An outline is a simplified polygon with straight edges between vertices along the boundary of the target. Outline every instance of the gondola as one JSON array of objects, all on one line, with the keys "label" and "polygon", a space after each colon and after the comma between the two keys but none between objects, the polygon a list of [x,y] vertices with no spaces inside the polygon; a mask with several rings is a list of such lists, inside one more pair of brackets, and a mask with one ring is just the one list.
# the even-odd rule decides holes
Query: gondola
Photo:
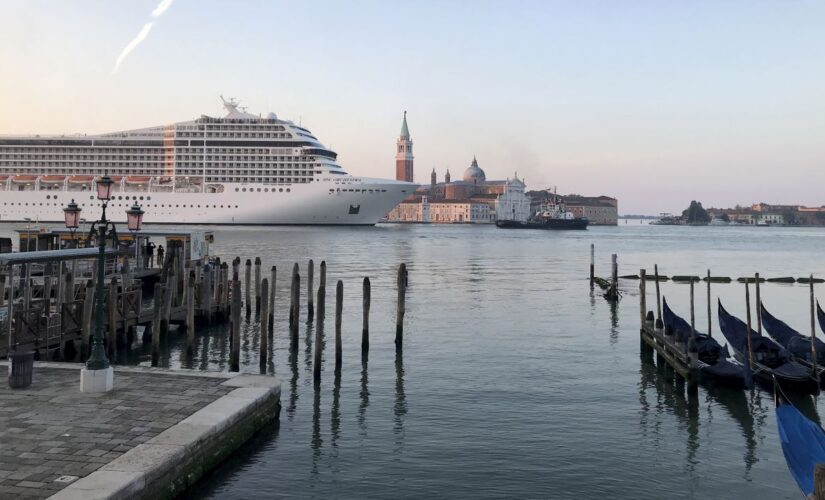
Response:
[{"label": "gondola", "polygon": [[[745,388],[745,374],[744,367],[740,362],[731,361],[727,348],[721,346],[713,337],[695,330],[695,344],[698,355],[698,365],[700,377],[709,379],[718,384],[739,388]],[[677,341],[685,343],[685,348],[691,335],[691,327],[684,319],[672,312],[664,298],[663,299],[663,320],[666,332],[674,335]]]},{"label": "gondola", "polygon": [[817,301],[817,315],[818,321],[820,328],[824,333],[825,331],[825,311],[823,311],[820,305],[818,299]]},{"label": "gondola", "polygon": [[769,338],[761,335],[751,329],[749,333],[747,325],[727,312],[719,300],[718,307],[718,313],[720,329],[732,348],[738,361],[747,365],[749,359],[748,352],[748,336],[750,336],[752,359],[751,369],[755,379],[768,387],[772,388],[774,378],[784,388],[798,392],[817,393],[819,389],[818,385],[809,368],[791,359],[786,350],[780,345]]},{"label": "gondola", "polygon": [[775,411],[778,431],[781,445],[785,459],[792,476],[797,483],[805,498],[811,498],[814,491],[814,471],[817,464],[825,463],[825,432],[819,424],[809,419],[785,398],[780,395],[777,399],[777,405]]},{"label": "gondola", "polygon": [[[764,306],[764,304],[760,304],[760,308],[762,324],[769,335],[787,350],[788,354],[796,361],[812,370],[813,370],[811,343],[811,337],[803,335],[782,321],[770,314]],[[825,369],[825,343],[818,339],[815,339],[817,369],[820,381],[822,380]]]}]

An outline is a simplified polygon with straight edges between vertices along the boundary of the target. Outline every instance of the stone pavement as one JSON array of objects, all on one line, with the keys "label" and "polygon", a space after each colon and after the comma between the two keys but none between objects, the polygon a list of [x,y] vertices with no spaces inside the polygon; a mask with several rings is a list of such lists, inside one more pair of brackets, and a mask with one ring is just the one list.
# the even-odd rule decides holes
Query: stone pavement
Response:
[{"label": "stone pavement", "polygon": [[[0,498],[45,498],[99,469],[133,448],[147,441],[236,388],[222,384],[227,381],[228,373],[173,372],[134,368],[115,368],[115,390],[102,394],[83,394],[79,392],[80,365],[73,365],[69,368],[36,363],[32,387],[21,390],[10,390],[5,380],[0,381]],[[7,368],[0,366],[0,372],[5,377]]]}]

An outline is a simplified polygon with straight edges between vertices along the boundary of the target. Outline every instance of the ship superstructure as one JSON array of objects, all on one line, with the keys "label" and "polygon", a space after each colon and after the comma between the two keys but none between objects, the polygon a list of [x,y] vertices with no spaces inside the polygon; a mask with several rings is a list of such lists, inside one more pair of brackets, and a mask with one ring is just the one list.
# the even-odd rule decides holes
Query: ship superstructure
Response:
[{"label": "ship superstructure", "polygon": [[107,173],[115,182],[115,195],[106,214],[125,220],[124,210],[136,202],[144,207],[148,223],[205,224],[374,224],[417,187],[414,183],[360,177],[348,174],[337,162],[337,154],[323,145],[308,129],[270,113],[264,117],[246,112],[235,99],[222,99],[228,114],[219,118],[204,115],[195,120],[162,126],[96,135],[0,137],[0,221],[63,221],[62,209],[72,198],[82,207],[85,219],[94,220],[101,214],[93,193],[95,179]]}]

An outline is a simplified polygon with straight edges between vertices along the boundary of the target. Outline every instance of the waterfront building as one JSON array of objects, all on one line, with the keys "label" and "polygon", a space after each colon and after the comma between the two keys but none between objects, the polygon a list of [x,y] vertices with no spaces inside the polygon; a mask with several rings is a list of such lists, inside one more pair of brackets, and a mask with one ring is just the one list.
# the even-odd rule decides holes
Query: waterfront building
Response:
[{"label": "waterfront building", "polygon": [[435,168],[432,172],[429,186],[419,188],[414,195],[406,199],[388,214],[388,221],[395,222],[471,223],[494,223],[497,218],[511,220],[528,220],[530,213],[530,199],[525,195],[526,187],[524,180],[516,176],[503,180],[487,180],[486,174],[474,157],[469,167],[464,172],[460,181],[451,182],[449,170],[445,175],[445,182],[438,183]]}]

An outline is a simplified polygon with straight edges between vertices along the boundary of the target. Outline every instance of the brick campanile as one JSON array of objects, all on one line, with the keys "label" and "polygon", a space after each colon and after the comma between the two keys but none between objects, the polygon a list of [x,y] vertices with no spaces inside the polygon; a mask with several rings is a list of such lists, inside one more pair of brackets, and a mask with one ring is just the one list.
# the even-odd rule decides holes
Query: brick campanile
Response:
[{"label": "brick campanile", "polygon": [[396,180],[402,181],[413,182],[414,173],[413,172],[413,154],[412,150],[413,144],[409,132],[406,117],[406,111],[404,111],[403,121],[400,135],[397,141],[396,168]]}]

